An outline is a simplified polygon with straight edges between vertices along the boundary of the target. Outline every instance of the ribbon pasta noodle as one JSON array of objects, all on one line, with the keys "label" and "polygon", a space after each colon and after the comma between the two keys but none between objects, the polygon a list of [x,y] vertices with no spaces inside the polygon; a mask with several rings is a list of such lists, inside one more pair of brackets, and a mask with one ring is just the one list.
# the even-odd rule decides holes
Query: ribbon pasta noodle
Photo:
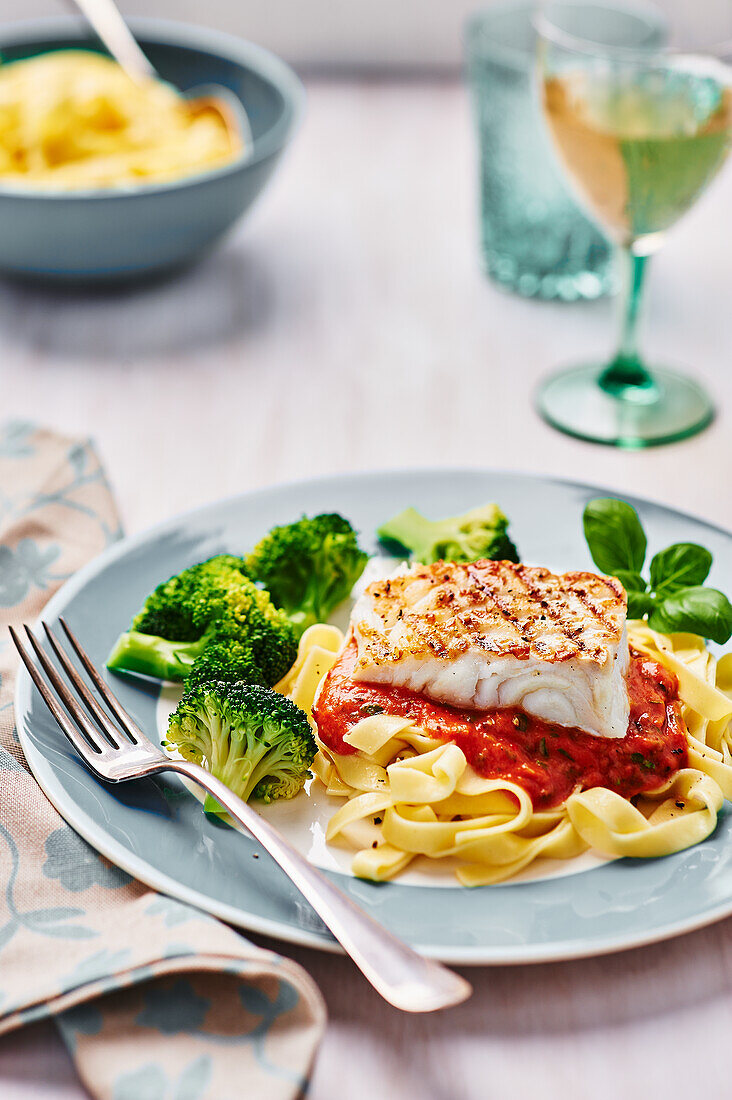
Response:
[{"label": "ribbon pasta noodle", "polygon": [[[689,765],[657,789],[629,800],[603,786],[575,792],[556,808],[535,812],[529,794],[511,780],[478,776],[456,743],[432,739],[407,718],[386,714],[367,715],[343,737],[357,752],[346,756],[322,745],[312,768],[328,794],[345,800],[328,825],[327,840],[349,845],[355,852],[352,867],[356,875],[377,881],[395,877],[416,858],[455,859],[458,882],[472,886],[508,880],[538,858],[569,859],[591,848],[609,857],[652,857],[670,854],[699,843],[713,832],[724,798],[732,800],[732,652],[717,660],[699,637],[685,634],[663,636],[639,621],[628,626],[629,644],[673,672],[679,683],[679,698],[687,735]],[[337,628],[318,624],[303,634],[296,664],[279,687],[312,716],[313,703],[322,680],[336,661],[344,640]]]},{"label": "ribbon pasta noodle", "polygon": [[0,66],[0,182],[22,187],[65,190],[122,187],[173,180],[219,167],[234,160],[241,153],[242,139],[229,133],[223,119],[211,111],[190,112],[183,97],[170,85],[156,79],[134,82],[112,59],[88,50],[71,49],[48,52],[29,59],[10,62]]}]

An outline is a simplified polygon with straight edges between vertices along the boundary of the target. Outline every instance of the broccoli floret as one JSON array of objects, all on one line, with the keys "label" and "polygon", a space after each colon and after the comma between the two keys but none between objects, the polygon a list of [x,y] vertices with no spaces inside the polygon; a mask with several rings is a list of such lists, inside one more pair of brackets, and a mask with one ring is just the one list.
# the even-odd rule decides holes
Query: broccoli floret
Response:
[{"label": "broccoli floret", "polygon": [[277,606],[285,610],[293,624],[299,637],[309,625],[327,620],[334,609],[349,596],[353,586],[362,573],[369,556],[359,548],[356,534],[349,522],[338,514],[321,514],[311,518],[305,517],[288,525],[275,527],[260,541],[246,560],[246,569],[250,577],[264,586]]},{"label": "broccoli floret", "polygon": [[[289,699],[261,685],[210,681],[189,686],[169,722],[167,743],[178,750],[185,759],[202,764],[228,787],[246,801],[252,798],[267,802],[294,797],[303,786],[317,749],[307,715]],[[214,799],[208,799],[205,808],[216,812],[219,808]]]},{"label": "broccoli floret", "polygon": [[473,510],[462,515],[431,522],[414,508],[409,508],[397,515],[378,529],[379,538],[396,549],[408,551],[413,560],[426,564],[442,560],[456,562],[474,561],[482,558],[519,562],[517,549],[507,534],[508,520],[496,504],[490,504]]},{"label": "broccoli floret", "polygon": [[132,630],[145,634],[154,635],[178,641],[196,641],[201,635],[201,625],[207,625],[211,617],[208,607],[209,601],[235,587],[245,575],[243,558],[228,555],[220,555],[190,567],[157,586],[133,620]]},{"label": "broccoli floret", "polygon": [[242,559],[221,555],[187,569],[156,588],[132,623],[132,629],[120,636],[107,662],[108,668],[146,675],[154,678],[181,681],[192,675],[195,682],[212,679],[231,681],[241,680],[268,685],[278,682],[293,664],[297,651],[295,632],[286,614],[273,605],[267,593],[259,588],[244,573]]}]

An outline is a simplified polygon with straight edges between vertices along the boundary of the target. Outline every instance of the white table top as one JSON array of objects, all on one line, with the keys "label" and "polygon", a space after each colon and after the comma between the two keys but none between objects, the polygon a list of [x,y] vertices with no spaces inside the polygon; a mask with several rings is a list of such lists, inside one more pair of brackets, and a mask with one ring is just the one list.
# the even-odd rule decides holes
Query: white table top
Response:
[{"label": "white table top", "polygon": [[[165,285],[103,294],[0,285],[0,368],[3,414],[41,420],[67,432],[94,434],[130,532],[217,497],[286,479],[351,469],[448,464],[539,470],[648,496],[732,527],[732,496],[727,489],[732,401],[730,301],[732,169],[727,171],[672,236],[650,274],[646,343],[652,358],[693,369],[715,394],[722,412],[704,435],[673,447],[627,454],[576,442],[548,429],[531,410],[530,396],[536,380],[551,367],[608,353],[615,334],[609,303],[567,306],[525,301],[498,292],[479,274],[472,133],[464,91],[451,83],[311,83],[306,122],[272,187],[239,232],[198,268]],[[602,959],[545,966],[471,971],[477,993],[468,1004],[439,1017],[407,1018],[382,1006],[345,959],[284,947],[310,970],[327,998],[331,1023],[316,1069],[312,1100],[371,1098],[449,1100],[540,1094],[544,1100],[639,1098],[648,1091],[677,1097],[702,1086],[709,1100],[730,1095],[723,1059],[708,1053],[726,1041],[732,1018],[732,920],[668,943]],[[0,1041],[0,1095],[5,1100],[75,1100],[84,1095],[50,1025]],[[667,1056],[682,1043],[684,1058]]]}]

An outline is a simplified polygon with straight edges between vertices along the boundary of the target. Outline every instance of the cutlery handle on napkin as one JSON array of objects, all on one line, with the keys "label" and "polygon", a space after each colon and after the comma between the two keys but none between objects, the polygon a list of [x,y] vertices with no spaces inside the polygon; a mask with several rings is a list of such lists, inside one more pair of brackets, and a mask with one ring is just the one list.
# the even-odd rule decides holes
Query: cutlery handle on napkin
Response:
[{"label": "cutlery handle on napkin", "polygon": [[423,957],[377,922],[350,899],[320,871],[309,863],[289,842],[260,815],[219,780],[197,764],[170,760],[165,768],[190,778],[211,794],[230,815],[262,845],[308,902],[377,992],[394,1007],[412,1013],[429,1012],[461,1003],[471,995],[473,989],[467,981],[439,963]]}]

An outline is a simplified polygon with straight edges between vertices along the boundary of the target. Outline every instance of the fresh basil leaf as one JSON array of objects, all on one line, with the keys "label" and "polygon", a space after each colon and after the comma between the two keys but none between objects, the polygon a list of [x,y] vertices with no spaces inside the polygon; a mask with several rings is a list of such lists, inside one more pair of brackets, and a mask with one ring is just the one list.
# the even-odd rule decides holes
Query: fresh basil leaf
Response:
[{"label": "fresh basil leaf", "polygon": [[701,586],[694,586],[680,590],[656,604],[649,620],[650,627],[663,633],[687,632],[696,634],[721,644],[729,640],[732,633],[732,605],[724,594],[715,589]]},{"label": "fresh basil leaf", "polygon": [[589,502],[584,510],[583,519],[584,534],[594,563],[603,573],[614,574],[622,570],[639,573],[642,568],[646,552],[647,540],[638,516],[634,509],[626,502],[612,498],[599,498]]},{"label": "fresh basil leaf", "polygon": [[621,569],[616,571],[614,575],[620,580],[628,595],[632,592],[641,593],[645,593],[647,589],[647,584],[640,574],[629,570]]},{"label": "fresh basil leaf", "polygon": [[712,554],[705,547],[692,543],[677,543],[668,547],[654,556],[650,565],[650,578],[651,588],[659,595],[669,595],[683,588],[702,585],[708,575],[712,562]]},{"label": "fresh basil leaf", "polygon": [[648,612],[652,610],[655,601],[647,589],[647,584],[640,574],[632,571],[620,569],[615,574],[622,583],[628,597],[628,617],[634,619],[641,619]]},{"label": "fresh basil leaf", "polygon": [[633,592],[631,591],[627,593],[628,599],[628,605],[627,614],[629,619],[642,619],[646,613],[650,612],[654,609],[655,601],[651,594],[646,592]]}]

